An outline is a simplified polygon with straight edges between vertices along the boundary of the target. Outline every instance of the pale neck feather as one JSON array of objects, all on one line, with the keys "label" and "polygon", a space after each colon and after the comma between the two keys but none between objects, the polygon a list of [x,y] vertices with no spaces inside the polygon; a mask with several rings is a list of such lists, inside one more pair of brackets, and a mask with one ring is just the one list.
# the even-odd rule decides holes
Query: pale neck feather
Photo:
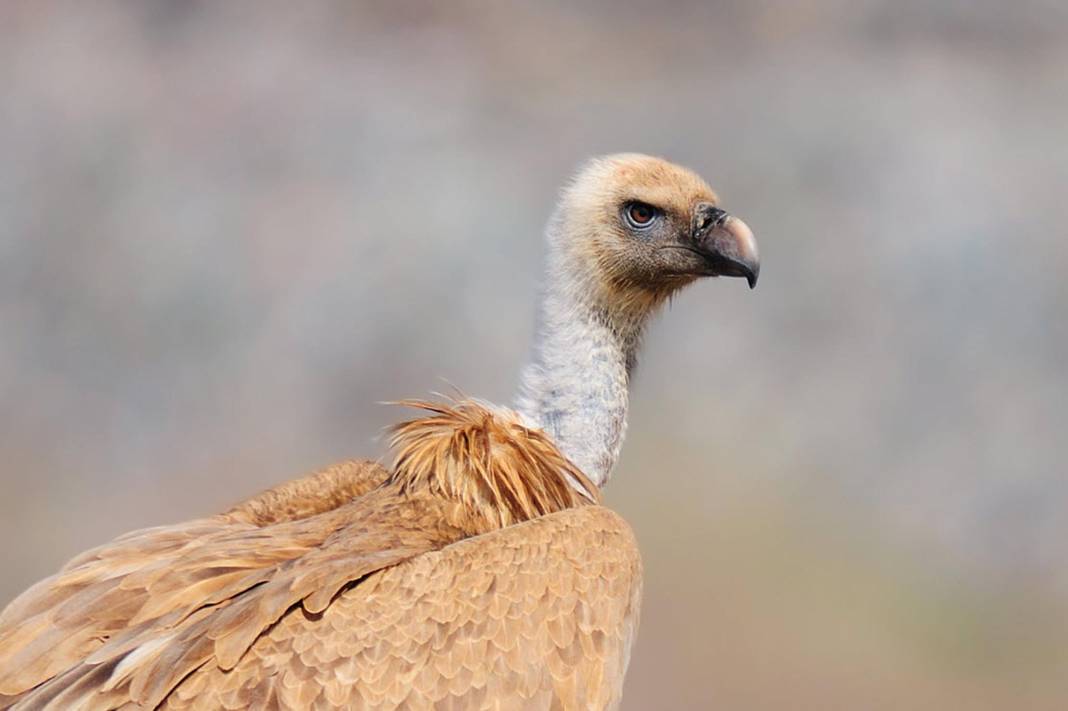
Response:
[{"label": "pale neck feather", "polygon": [[626,428],[629,378],[634,367],[642,330],[649,309],[631,310],[609,308],[585,270],[550,235],[549,268],[539,315],[539,327],[531,358],[522,372],[515,408],[529,423],[544,430],[568,458],[573,462],[600,488],[607,482],[618,459]]}]

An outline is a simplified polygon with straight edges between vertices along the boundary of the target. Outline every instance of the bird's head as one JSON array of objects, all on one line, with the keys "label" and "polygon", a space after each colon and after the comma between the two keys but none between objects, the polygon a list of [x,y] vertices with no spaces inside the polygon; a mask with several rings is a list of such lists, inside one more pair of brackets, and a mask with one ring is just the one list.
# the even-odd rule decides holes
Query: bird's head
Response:
[{"label": "bird's head", "polygon": [[639,154],[617,154],[590,160],[563,191],[550,234],[551,249],[560,268],[585,275],[600,297],[632,305],[646,311],[686,284],[705,276],[744,276],[752,289],[756,284],[759,272],[757,244],[747,224],[721,209],[714,191],[694,172],[658,158]]}]

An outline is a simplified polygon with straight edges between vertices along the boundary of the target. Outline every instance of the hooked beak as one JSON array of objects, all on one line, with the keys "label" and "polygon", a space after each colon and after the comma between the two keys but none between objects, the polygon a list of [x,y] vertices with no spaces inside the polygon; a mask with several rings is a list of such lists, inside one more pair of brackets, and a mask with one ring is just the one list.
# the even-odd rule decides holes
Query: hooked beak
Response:
[{"label": "hooked beak", "polygon": [[708,269],[707,275],[745,277],[751,289],[755,287],[760,272],[759,256],[755,238],[750,228],[743,221],[708,203],[701,203],[695,210],[693,233],[694,245],[706,261]]}]

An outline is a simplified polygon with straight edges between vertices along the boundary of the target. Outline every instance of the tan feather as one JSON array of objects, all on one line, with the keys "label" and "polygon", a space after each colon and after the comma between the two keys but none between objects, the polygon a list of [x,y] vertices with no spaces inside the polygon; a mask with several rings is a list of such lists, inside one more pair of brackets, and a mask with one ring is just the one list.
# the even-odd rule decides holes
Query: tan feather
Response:
[{"label": "tan feather", "polygon": [[[471,401],[445,403],[407,402],[428,414],[395,427],[396,465],[391,475],[372,465],[349,463],[276,488],[211,519],[130,534],[80,557],[53,579],[32,589],[4,612],[0,640],[0,708],[12,702],[61,708],[77,703],[106,708],[123,701],[156,707],[199,673],[234,671],[269,631],[294,616],[318,630],[334,623],[336,601],[369,586],[374,598],[397,601],[398,590],[413,581],[378,580],[380,573],[407,560],[447,548],[457,541],[597,501],[597,490],[540,432],[524,426],[515,415]],[[367,681],[396,672],[404,676],[431,664],[449,679],[449,689],[469,688],[486,642],[472,646],[465,636],[430,630],[412,636],[424,645],[395,658],[392,645],[377,644],[368,651],[378,661]],[[306,650],[319,649],[314,636],[292,640],[302,664],[260,690],[265,696],[287,705],[328,693],[331,699],[349,698],[342,685],[321,687]],[[425,620],[440,627],[456,619],[456,610],[443,600],[425,609]],[[366,620],[362,634],[385,634],[402,620],[395,614]],[[487,575],[473,591],[492,596],[497,582]],[[467,613],[462,630],[484,630]],[[511,640],[506,624],[493,627]],[[325,656],[340,657],[340,648]]]},{"label": "tan feather", "polygon": [[599,502],[599,490],[566,458],[542,431],[524,426],[515,413],[471,400],[460,400],[449,404],[407,399],[396,404],[427,411],[429,415],[400,423],[392,428],[391,445],[397,454],[390,480],[407,492],[424,488],[443,498],[461,503],[465,510],[484,519],[488,531],[575,506]]}]

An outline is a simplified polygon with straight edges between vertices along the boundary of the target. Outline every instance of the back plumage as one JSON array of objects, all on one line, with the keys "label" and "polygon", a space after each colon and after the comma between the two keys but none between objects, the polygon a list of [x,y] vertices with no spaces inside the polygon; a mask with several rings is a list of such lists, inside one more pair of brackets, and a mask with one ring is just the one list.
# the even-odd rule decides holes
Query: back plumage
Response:
[{"label": "back plumage", "polygon": [[[340,597],[364,602],[369,582],[384,571],[432,551],[442,553],[459,541],[597,502],[598,491],[540,432],[523,426],[514,414],[469,400],[443,404],[408,402],[428,413],[394,427],[395,467],[390,473],[370,462],[349,462],[279,487],[212,518],[132,533],[82,556],[14,601],[0,617],[0,707],[116,708],[130,702],[149,709],[165,704],[178,687],[193,684],[204,674],[231,673],[245,660],[262,669],[255,645],[265,646],[269,630],[288,628],[290,617],[314,626],[329,617],[331,631],[345,620],[342,607],[327,613]],[[268,698],[279,698],[281,682],[296,683],[292,668],[256,680]],[[416,647],[437,640],[436,625],[447,622],[432,611],[427,618],[407,620],[409,626],[426,625]],[[320,698],[314,683],[300,697]],[[580,481],[585,491],[580,494],[570,481]]]}]

